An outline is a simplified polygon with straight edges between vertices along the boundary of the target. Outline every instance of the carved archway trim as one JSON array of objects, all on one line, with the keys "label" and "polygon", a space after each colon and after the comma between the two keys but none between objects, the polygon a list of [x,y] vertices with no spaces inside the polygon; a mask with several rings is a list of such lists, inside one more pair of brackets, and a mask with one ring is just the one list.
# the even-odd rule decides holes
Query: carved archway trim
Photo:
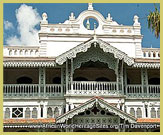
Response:
[{"label": "carved archway trim", "polygon": [[107,64],[109,68],[114,70],[115,72],[116,68],[116,62],[117,62],[114,57],[113,54],[108,53],[104,53],[103,50],[98,47],[93,47],[92,45],[91,49],[90,47],[86,53],[84,53],[77,55],[78,56],[74,59],[73,64],[73,70],[80,68],[82,63],[85,63],[91,61],[95,62],[99,61]]},{"label": "carved archway trim", "polygon": [[108,43],[96,38],[92,38],[87,41],[83,43],[82,43],[66,52],[62,54],[57,57],[56,58],[56,63],[60,65],[61,65],[68,59],[76,58],[77,54],[81,52],[86,52],[92,45],[96,46],[98,44],[101,49],[105,52],[113,54],[115,58],[120,59],[118,60],[122,60],[123,59],[126,64],[130,66],[134,64],[134,59],[130,57],[125,53],[112,46]]}]

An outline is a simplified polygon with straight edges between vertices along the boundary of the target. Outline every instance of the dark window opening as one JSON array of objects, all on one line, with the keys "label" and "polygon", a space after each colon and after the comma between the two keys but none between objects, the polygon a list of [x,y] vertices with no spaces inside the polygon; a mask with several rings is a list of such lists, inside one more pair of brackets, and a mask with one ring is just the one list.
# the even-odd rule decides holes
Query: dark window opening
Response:
[{"label": "dark window opening", "polygon": [[56,77],[54,78],[53,78],[52,82],[53,80],[53,84],[61,84],[61,78],[60,77]]},{"label": "dark window opening", "polygon": [[145,114],[147,118],[148,116],[148,110],[146,106],[145,108]]},{"label": "dark window opening", "polygon": [[43,107],[41,107],[41,117],[43,117]]},{"label": "dark window opening", "polygon": [[33,81],[31,78],[27,77],[21,77],[17,79],[17,84],[32,84],[32,80]]},{"label": "dark window opening", "polygon": [[104,82],[102,81],[106,82],[111,81],[107,78],[103,77],[100,77],[95,80],[97,81]]},{"label": "dark window opening", "polygon": [[88,81],[88,79],[83,77],[78,77],[74,78],[74,81]]},{"label": "dark window opening", "polygon": [[160,78],[151,78],[148,80],[148,84],[155,84],[160,85]]}]

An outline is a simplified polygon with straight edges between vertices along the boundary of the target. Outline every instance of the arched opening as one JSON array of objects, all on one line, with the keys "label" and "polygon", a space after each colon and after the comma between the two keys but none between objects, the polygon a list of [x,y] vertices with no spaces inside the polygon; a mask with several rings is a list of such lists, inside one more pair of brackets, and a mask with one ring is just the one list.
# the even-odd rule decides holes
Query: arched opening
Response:
[{"label": "arched opening", "polygon": [[74,78],[74,81],[88,81],[88,79],[84,77],[78,77]]},{"label": "arched opening", "polygon": [[11,109],[7,108],[5,110],[5,119],[9,119],[10,117],[10,110]]},{"label": "arched opening", "polygon": [[50,106],[47,110],[47,116],[48,118],[52,118],[53,114],[53,111],[51,107]]},{"label": "arched opening", "polygon": [[105,77],[100,77],[98,78],[94,81],[106,82],[110,81],[111,80]]},{"label": "arched opening", "polygon": [[87,61],[89,62],[82,63],[80,67],[81,68],[75,69],[74,74],[73,80],[76,81],[92,81],[107,82],[111,82],[109,81],[113,82],[116,81],[116,75],[114,70],[109,68],[108,69],[108,65],[109,64],[98,61],[92,62],[94,61]]},{"label": "arched opening", "polygon": [[24,76],[25,77],[21,77],[17,79],[17,84],[32,84],[33,80],[31,78]]},{"label": "arched opening", "polygon": [[148,80],[148,84],[154,84],[152,85],[156,84],[154,85],[160,85],[160,78],[151,78]]},{"label": "arched opening", "polygon": [[31,118],[31,113],[30,108],[26,108],[25,113],[25,118]]},{"label": "arched opening", "polygon": [[60,77],[57,77],[53,78],[52,82],[54,83],[52,84],[61,84],[61,78]]},{"label": "arched opening", "polygon": [[37,118],[37,112],[38,114],[37,109],[38,108],[33,108],[32,113],[32,118]]},{"label": "arched opening", "polygon": [[97,28],[99,25],[98,20],[96,18],[92,17],[87,17],[83,22],[84,27],[88,30],[92,30],[97,29]]},{"label": "arched opening", "polygon": [[142,112],[141,108],[137,108],[136,115],[137,113],[137,118],[142,118]]},{"label": "arched opening", "polygon": [[151,118],[156,118],[156,112],[155,108],[151,108]]},{"label": "arched opening", "polygon": [[130,108],[130,114],[135,117],[135,109],[134,108]]},{"label": "arched opening", "polygon": [[57,106],[54,111],[54,117],[57,118],[55,117],[59,116],[59,110]]}]

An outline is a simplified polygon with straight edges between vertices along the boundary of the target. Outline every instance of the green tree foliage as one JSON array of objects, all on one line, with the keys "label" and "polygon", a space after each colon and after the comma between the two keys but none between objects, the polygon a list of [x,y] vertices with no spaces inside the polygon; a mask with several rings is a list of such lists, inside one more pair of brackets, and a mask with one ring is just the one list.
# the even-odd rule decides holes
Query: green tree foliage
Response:
[{"label": "green tree foliage", "polygon": [[154,32],[156,38],[158,38],[160,34],[160,13],[157,7],[155,5],[155,11],[151,12],[151,10],[147,18],[148,20],[148,28],[151,29],[152,32]]}]

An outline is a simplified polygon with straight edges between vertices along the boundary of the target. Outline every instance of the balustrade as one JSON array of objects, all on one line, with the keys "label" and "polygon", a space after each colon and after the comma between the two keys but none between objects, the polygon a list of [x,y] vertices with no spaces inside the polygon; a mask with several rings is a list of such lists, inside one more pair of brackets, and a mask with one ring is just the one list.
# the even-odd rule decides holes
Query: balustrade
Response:
[{"label": "balustrade", "polygon": [[104,82],[88,81],[74,81],[72,85],[72,89],[69,89],[67,92],[67,94],[84,94],[99,95],[103,95],[107,94],[105,95],[111,94],[109,95],[114,95],[118,94],[119,91],[117,91],[117,83],[115,82]]},{"label": "balustrade", "polygon": [[47,84],[46,86],[46,90],[45,95],[48,97],[61,97],[62,95],[62,90],[61,92],[62,87],[61,84],[54,84],[56,85],[52,84]]},{"label": "balustrade", "polygon": [[45,93],[41,93],[39,89],[40,89],[39,84],[4,84],[3,89],[3,93],[5,98],[9,98],[24,97],[28,97],[26,98],[33,97],[38,97],[42,96],[47,97],[60,97],[62,96],[62,92],[61,89],[62,89],[61,85],[55,84],[47,84],[45,87]]},{"label": "balustrade", "polygon": [[146,58],[151,58],[154,59],[152,58],[159,59],[160,59],[160,49],[156,48],[142,48],[143,53],[143,57]]},{"label": "balustrade", "polygon": [[[84,81],[80,82],[78,81],[74,81],[73,83],[68,85],[68,89],[67,91],[65,85],[63,86],[60,84],[47,84],[45,85],[43,93],[40,92],[40,88],[39,84],[4,84],[3,86],[3,90],[4,98],[13,98],[24,97],[28,98],[33,97],[61,97],[65,94],[80,95],[105,95],[117,95],[121,94],[121,90],[117,90],[117,83],[115,82],[97,82],[93,81],[89,82],[90,81]],[[145,98],[145,97],[150,98],[156,98],[160,97],[160,85],[149,85],[145,86],[141,85],[133,84],[132,85],[128,85],[126,86],[125,95],[130,98],[136,98],[140,97]]]},{"label": "balustrade", "polygon": [[152,97],[150,98],[154,97],[152,98],[156,97],[160,97],[160,85],[149,85],[145,86],[133,84],[131,85],[127,85],[126,88],[126,96],[129,97],[135,98],[140,97]]},{"label": "balustrade", "polygon": [[30,57],[39,56],[39,47],[31,46],[32,47],[23,46],[25,47],[20,46],[22,47],[18,46],[20,47],[16,46],[7,46],[5,47],[4,48],[4,56],[17,57],[21,57],[19,56],[24,57],[25,56],[26,57]]},{"label": "balustrade", "polygon": [[39,85],[37,84],[4,84],[3,87],[4,97],[10,98],[11,97],[38,97],[39,95]]}]

